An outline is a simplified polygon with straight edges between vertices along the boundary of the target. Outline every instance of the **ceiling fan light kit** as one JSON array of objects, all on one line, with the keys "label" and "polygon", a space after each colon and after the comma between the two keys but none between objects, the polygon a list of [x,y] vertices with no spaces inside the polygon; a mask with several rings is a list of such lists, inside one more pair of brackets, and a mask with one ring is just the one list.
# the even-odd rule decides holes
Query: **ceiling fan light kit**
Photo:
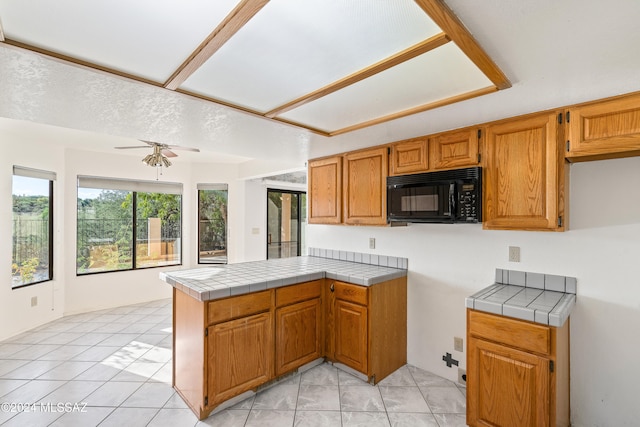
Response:
[{"label": "ceiling fan light kit", "polygon": [[[195,152],[199,152],[200,150],[196,148],[186,147],[181,146],[164,144],[150,141],[140,140],[149,146],[153,147],[153,153],[146,156],[142,159],[143,163],[156,168],[157,175],[156,179],[158,179],[158,175],[162,175],[161,167],[168,167],[172,165],[168,158],[169,157],[178,157],[175,153],[170,150],[171,149],[183,150]],[[147,146],[124,146],[120,147],[114,147],[117,149],[128,149],[147,148]]]},{"label": "ceiling fan light kit", "polygon": [[172,165],[168,158],[162,154],[162,149],[161,145],[154,145],[154,153],[150,154],[143,158],[142,162],[150,166],[159,167],[163,166],[168,167]]}]

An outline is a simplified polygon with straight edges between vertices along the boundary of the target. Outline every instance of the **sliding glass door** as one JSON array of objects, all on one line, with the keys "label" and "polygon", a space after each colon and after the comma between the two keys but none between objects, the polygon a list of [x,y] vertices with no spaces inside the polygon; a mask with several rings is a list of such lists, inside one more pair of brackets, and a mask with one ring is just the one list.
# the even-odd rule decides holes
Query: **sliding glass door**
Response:
[{"label": "sliding glass door", "polygon": [[306,193],[295,191],[268,189],[267,194],[267,259],[299,256],[304,253],[305,249],[306,204]]}]

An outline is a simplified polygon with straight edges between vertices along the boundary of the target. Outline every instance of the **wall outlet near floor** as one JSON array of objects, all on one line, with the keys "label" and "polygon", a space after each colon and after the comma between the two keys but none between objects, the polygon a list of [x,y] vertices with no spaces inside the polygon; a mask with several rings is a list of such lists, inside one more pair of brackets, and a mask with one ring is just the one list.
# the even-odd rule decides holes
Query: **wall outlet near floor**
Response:
[{"label": "wall outlet near floor", "polygon": [[520,262],[520,247],[514,246],[509,246],[509,262]]},{"label": "wall outlet near floor", "polygon": [[371,237],[369,239],[369,249],[375,249],[375,238]]},{"label": "wall outlet near floor", "polygon": [[33,307],[37,306],[38,302],[38,300],[37,296],[33,296],[32,298],[31,296],[31,307]]},{"label": "wall outlet near floor", "polygon": [[458,368],[458,383],[465,385],[466,385],[466,370],[461,368]]},{"label": "wall outlet near floor", "polygon": [[454,350],[461,352],[463,351],[463,338],[459,337],[454,337]]}]

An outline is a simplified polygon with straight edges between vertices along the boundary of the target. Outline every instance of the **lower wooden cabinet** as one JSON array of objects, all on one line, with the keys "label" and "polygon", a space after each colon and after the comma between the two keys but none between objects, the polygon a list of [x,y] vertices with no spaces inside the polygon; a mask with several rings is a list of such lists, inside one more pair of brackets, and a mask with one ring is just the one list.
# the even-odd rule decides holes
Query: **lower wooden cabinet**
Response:
[{"label": "lower wooden cabinet", "polygon": [[220,403],[244,392],[252,389],[268,381],[273,378],[273,344],[272,317],[270,312],[267,312],[222,323],[209,327],[206,339],[208,352],[207,364],[208,378],[207,382],[208,388],[207,406],[216,406]]},{"label": "lower wooden cabinet", "polygon": [[328,360],[341,363],[365,375],[370,382],[376,383],[406,363],[407,329],[407,300],[406,277],[388,281],[368,287],[359,286],[335,280],[325,280],[325,306],[326,330],[325,355]]},{"label": "lower wooden cabinet", "polygon": [[345,301],[337,300],[335,307],[335,360],[363,373],[367,373],[367,340],[368,336],[367,331],[367,307]]},{"label": "lower wooden cabinet", "polygon": [[368,287],[339,282],[332,287],[336,292],[330,292],[328,282],[324,279],[207,302],[201,302],[174,288],[174,317],[173,386],[200,420],[204,419],[220,404],[243,393],[257,388],[312,361],[326,356],[331,361],[340,362],[361,372],[373,381],[379,380],[406,364],[406,276]]},{"label": "lower wooden cabinet", "polygon": [[518,427],[569,426],[569,321],[561,328],[557,328],[480,312],[467,310],[467,424],[471,426]]},{"label": "lower wooden cabinet", "polygon": [[282,304],[283,306],[276,308],[276,341],[275,345],[276,363],[276,375],[281,375],[294,370],[322,356],[322,335],[321,288],[322,280],[318,280],[309,283],[276,289],[277,304]]}]

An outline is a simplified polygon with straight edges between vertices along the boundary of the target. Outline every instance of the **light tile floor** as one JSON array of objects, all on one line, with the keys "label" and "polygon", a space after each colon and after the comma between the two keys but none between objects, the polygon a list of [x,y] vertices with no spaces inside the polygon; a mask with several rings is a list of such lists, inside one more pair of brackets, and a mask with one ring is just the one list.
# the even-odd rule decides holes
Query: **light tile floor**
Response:
[{"label": "light tile floor", "polygon": [[452,382],[410,365],[404,366],[374,387],[328,364],[321,364],[301,374],[294,375],[242,402],[200,422],[171,387],[172,368],[171,363],[171,300],[163,300],[65,317],[4,341],[0,343],[0,426],[102,426],[134,427],[139,426],[246,426],[274,427],[291,426],[411,426],[465,426],[465,389]]}]

